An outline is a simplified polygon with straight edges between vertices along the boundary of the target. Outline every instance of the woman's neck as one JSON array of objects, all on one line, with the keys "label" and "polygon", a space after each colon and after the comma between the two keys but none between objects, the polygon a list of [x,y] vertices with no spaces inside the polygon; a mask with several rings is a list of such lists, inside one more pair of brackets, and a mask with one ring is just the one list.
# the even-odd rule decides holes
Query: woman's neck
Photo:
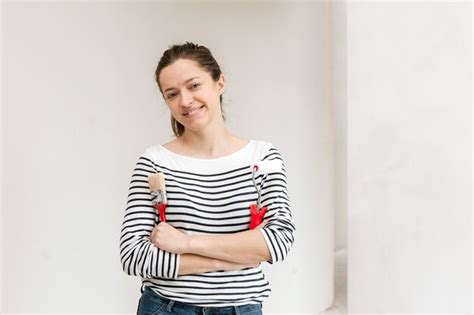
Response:
[{"label": "woman's neck", "polygon": [[192,131],[186,130],[182,136],[177,139],[178,142],[183,149],[193,156],[200,158],[218,158],[229,154],[235,151],[236,143],[239,139],[233,135],[224,127],[220,132],[208,130],[197,133]]}]

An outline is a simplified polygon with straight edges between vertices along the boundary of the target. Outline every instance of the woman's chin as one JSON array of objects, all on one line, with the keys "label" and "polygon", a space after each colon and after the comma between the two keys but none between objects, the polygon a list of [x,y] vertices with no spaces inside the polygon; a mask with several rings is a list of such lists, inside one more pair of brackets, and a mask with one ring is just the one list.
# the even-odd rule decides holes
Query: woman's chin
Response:
[{"label": "woman's chin", "polygon": [[204,124],[200,124],[196,123],[194,124],[183,124],[184,128],[185,126],[185,131],[188,131],[194,133],[198,133],[203,131],[206,129],[206,125]]}]

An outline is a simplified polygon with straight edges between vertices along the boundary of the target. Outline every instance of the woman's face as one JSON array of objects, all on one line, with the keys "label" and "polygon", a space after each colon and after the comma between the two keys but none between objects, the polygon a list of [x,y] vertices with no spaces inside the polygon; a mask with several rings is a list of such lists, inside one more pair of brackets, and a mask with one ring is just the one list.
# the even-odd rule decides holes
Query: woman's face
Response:
[{"label": "woman's face", "polygon": [[220,107],[220,96],[224,91],[225,82],[222,75],[217,82],[213,80],[209,73],[201,68],[199,64],[195,61],[187,59],[179,59],[167,67],[163,68],[159,76],[159,80],[165,101],[169,108],[173,117],[185,127],[185,130],[200,131],[207,126],[215,119],[222,119],[222,115]]}]

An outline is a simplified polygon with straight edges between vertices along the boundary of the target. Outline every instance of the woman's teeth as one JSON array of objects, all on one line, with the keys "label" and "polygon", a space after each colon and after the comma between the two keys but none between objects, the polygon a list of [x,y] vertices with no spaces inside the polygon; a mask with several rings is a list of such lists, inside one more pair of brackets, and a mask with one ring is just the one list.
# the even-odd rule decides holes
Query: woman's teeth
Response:
[{"label": "woman's teeth", "polygon": [[194,110],[190,112],[185,113],[184,115],[187,116],[192,116],[196,114],[198,112],[199,112],[202,107],[198,107],[200,108],[197,108]]}]

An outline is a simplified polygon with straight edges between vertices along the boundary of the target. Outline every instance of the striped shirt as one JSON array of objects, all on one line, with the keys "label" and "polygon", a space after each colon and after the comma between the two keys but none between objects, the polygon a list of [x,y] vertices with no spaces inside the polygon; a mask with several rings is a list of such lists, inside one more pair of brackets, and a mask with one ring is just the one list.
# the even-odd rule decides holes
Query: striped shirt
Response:
[{"label": "striped shirt", "polygon": [[160,145],[149,147],[139,158],[131,178],[127,204],[122,225],[120,241],[120,256],[123,269],[126,274],[133,276],[140,276],[142,281],[141,293],[146,285],[159,295],[169,299],[199,306],[228,306],[262,302],[269,296],[271,289],[260,266],[234,271],[219,271],[188,275],[178,275],[180,255],[162,250],[154,245],[148,238],[159,218],[153,205],[148,183],[148,175],[159,172],[165,175],[167,198],[166,218],[168,223],[187,234],[220,234],[241,232],[249,229],[250,217],[250,205],[257,202],[257,192],[252,179],[252,165],[261,161],[280,160],[283,166],[280,170],[255,176],[255,182],[261,193],[261,207],[268,207],[264,219],[269,221],[261,230],[272,257],[268,262],[273,263],[284,260],[293,244],[295,227],[292,218],[287,190],[286,172],[282,157],[278,150],[269,142],[254,140],[250,140],[246,146],[231,154],[220,158],[210,159],[201,159],[185,156],[172,152]]}]

